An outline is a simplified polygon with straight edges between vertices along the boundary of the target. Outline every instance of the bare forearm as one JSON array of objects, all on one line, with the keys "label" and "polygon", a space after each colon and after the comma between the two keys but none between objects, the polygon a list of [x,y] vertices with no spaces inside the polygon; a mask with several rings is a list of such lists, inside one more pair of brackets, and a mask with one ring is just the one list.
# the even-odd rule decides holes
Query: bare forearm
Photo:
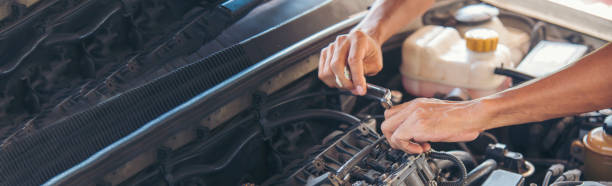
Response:
[{"label": "bare forearm", "polygon": [[373,5],[367,16],[364,19],[355,29],[360,29],[372,37],[380,44],[381,44],[402,28],[422,14],[433,4],[434,0],[378,0]]},{"label": "bare forearm", "polygon": [[597,51],[583,58],[569,67],[557,73],[526,84],[480,100],[483,104],[482,108],[488,110],[483,112],[490,112],[491,119],[491,123],[483,128],[486,129],[517,124],[544,120],[564,116],[587,112],[612,107],[612,45],[608,44]]}]

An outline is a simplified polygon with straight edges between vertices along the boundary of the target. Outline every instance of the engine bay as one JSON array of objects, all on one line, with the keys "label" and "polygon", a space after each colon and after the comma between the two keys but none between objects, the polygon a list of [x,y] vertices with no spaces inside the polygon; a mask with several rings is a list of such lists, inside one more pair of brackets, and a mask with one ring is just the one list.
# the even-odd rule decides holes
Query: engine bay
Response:
[{"label": "engine bay", "polygon": [[[611,184],[602,180],[592,180],[584,172],[582,150],[572,143],[579,143],[585,134],[602,124],[611,111],[606,110],[518,126],[506,127],[484,132],[474,141],[455,143],[433,143],[433,151],[421,154],[410,154],[390,148],[380,131],[380,125],[384,118],[384,108],[378,98],[353,96],[348,92],[328,88],[317,79],[316,72],[310,71],[273,93],[260,89],[254,94],[253,105],[214,130],[205,129],[199,132],[197,141],[178,150],[163,151],[165,159],[160,159],[158,165],[150,167],[124,181],[120,185],[150,185],[158,183],[173,185],[398,185],[508,185],[551,184],[556,185]],[[530,36],[519,58],[524,59],[542,41],[581,45],[591,51],[603,44],[596,39],[549,24],[503,10],[499,15],[501,22],[514,32]],[[398,68],[402,62],[400,43],[415,30],[397,36],[386,44],[384,56],[385,66],[382,72],[367,80],[371,83],[391,88],[394,105],[417,98],[403,89]],[[458,8],[475,2],[461,2],[433,8],[423,18],[423,24],[451,27],[466,27],[452,18],[452,13]],[[472,99],[465,92],[455,90],[448,92],[436,92],[434,98],[458,101]],[[511,77],[515,86],[534,77],[500,73]],[[277,76],[298,73],[295,67]],[[316,53],[301,63],[310,63],[318,57]]]},{"label": "engine bay", "polygon": [[[329,39],[311,45],[306,55],[290,58],[286,67],[253,83],[257,88],[245,90],[238,97],[223,103],[211,113],[192,112],[189,121],[172,120],[172,125],[185,125],[173,131],[171,136],[160,139],[164,143],[154,144],[157,148],[133,145],[120,166],[109,165],[94,171],[96,176],[78,178],[91,185],[346,185],[432,185],[557,185],[612,185],[609,172],[612,160],[604,158],[600,168],[585,167],[586,149],[583,139],[592,132],[612,121],[612,110],[608,109],[545,121],[484,131],[474,141],[450,143],[432,143],[432,150],[421,154],[410,154],[391,148],[379,128],[384,120],[385,107],[378,96],[355,96],[349,92],[327,87],[317,77],[316,69],[320,50]],[[369,83],[390,89],[388,100],[397,105],[420,97],[407,88],[401,69],[405,53],[403,43],[421,29],[432,25],[455,29],[458,33],[487,24],[493,19],[501,24],[493,27],[508,31],[500,41],[508,46],[515,67],[501,66],[492,67],[491,75],[506,78],[503,82],[512,87],[560,69],[586,54],[604,45],[605,41],[549,23],[502,9],[495,15],[485,21],[463,22],[457,20],[456,11],[469,5],[480,5],[481,1],[440,1],[417,21],[385,43],[383,50],[384,67],[380,73],[367,79]],[[451,87],[453,90],[433,91],[428,97],[446,100],[463,101],[479,97],[462,87]],[[534,66],[538,61],[550,62],[550,65]],[[152,133],[142,136],[155,137]]]}]

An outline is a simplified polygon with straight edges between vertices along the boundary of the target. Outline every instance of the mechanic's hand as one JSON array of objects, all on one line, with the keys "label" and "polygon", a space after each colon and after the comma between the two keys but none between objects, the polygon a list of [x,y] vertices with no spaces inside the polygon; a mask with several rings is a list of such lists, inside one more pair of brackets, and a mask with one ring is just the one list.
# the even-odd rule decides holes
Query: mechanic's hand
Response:
[{"label": "mechanic's hand", "polygon": [[[371,76],[377,74],[382,68],[382,62],[381,47],[379,43],[367,34],[359,30],[354,30],[348,34],[338,36],[335,41],[321,51],[318,75],[323,82],[330,87],[335,87],[348,90],[357,95],[365,95],[366,91],[366,84],[365,75]],[[345,68],[347,65],[351,75],[349,79],[345,77]],[[338,77],[339,83],[335,82]]]},{"label": "mechanic's hand", "polygon": [[385,120],[382,124],[381,128],[391,147],[405,151],[409,153],[422,153],[430,150],[430,146],[427,142],[447,142],[470,141],[475,139],[484,128],[487,121],[486,114],[476,111],[479,102],[471,101],[460,102],[444,101],[435,99],[419,98],[412,101],[393,107],[385,112]]}]

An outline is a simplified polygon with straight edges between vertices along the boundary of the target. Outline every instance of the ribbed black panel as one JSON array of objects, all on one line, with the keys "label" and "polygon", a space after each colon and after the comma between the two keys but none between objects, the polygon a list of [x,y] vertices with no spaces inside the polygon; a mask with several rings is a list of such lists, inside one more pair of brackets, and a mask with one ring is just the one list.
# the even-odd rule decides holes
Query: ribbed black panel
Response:
[{"label": "ribbed black panel", "polygon": [[89,110],[74,115],[64,120],[59,121],[48,128],[37,133],[32,136],[13,143],[0,153],[0,185],[39,185],[58,174],[84,160],[98,151],[132,132],[153,119],[248,67],[252,64],[241,45],[236,45],[214,54],[200,61],[179,69],[150,83],[114,97]]}]

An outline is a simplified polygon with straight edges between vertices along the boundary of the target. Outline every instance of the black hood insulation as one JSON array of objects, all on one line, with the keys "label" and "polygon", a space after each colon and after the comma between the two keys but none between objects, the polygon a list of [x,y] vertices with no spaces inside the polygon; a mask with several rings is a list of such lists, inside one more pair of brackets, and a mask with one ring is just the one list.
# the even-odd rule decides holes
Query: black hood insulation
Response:
[{"label": "black hood insulation", "polygon": [[146,85],[119,95],[89,110],[72,116],[55,124],[31,137],[15,142],[0,153],[0,185],[38,185],[85,159],[99,150],[132,132],[143,124],[151,120],[246,68],[254,63],[245,54],[243,47],[239,44],[212,55],[196,63],[189,65]]}]

